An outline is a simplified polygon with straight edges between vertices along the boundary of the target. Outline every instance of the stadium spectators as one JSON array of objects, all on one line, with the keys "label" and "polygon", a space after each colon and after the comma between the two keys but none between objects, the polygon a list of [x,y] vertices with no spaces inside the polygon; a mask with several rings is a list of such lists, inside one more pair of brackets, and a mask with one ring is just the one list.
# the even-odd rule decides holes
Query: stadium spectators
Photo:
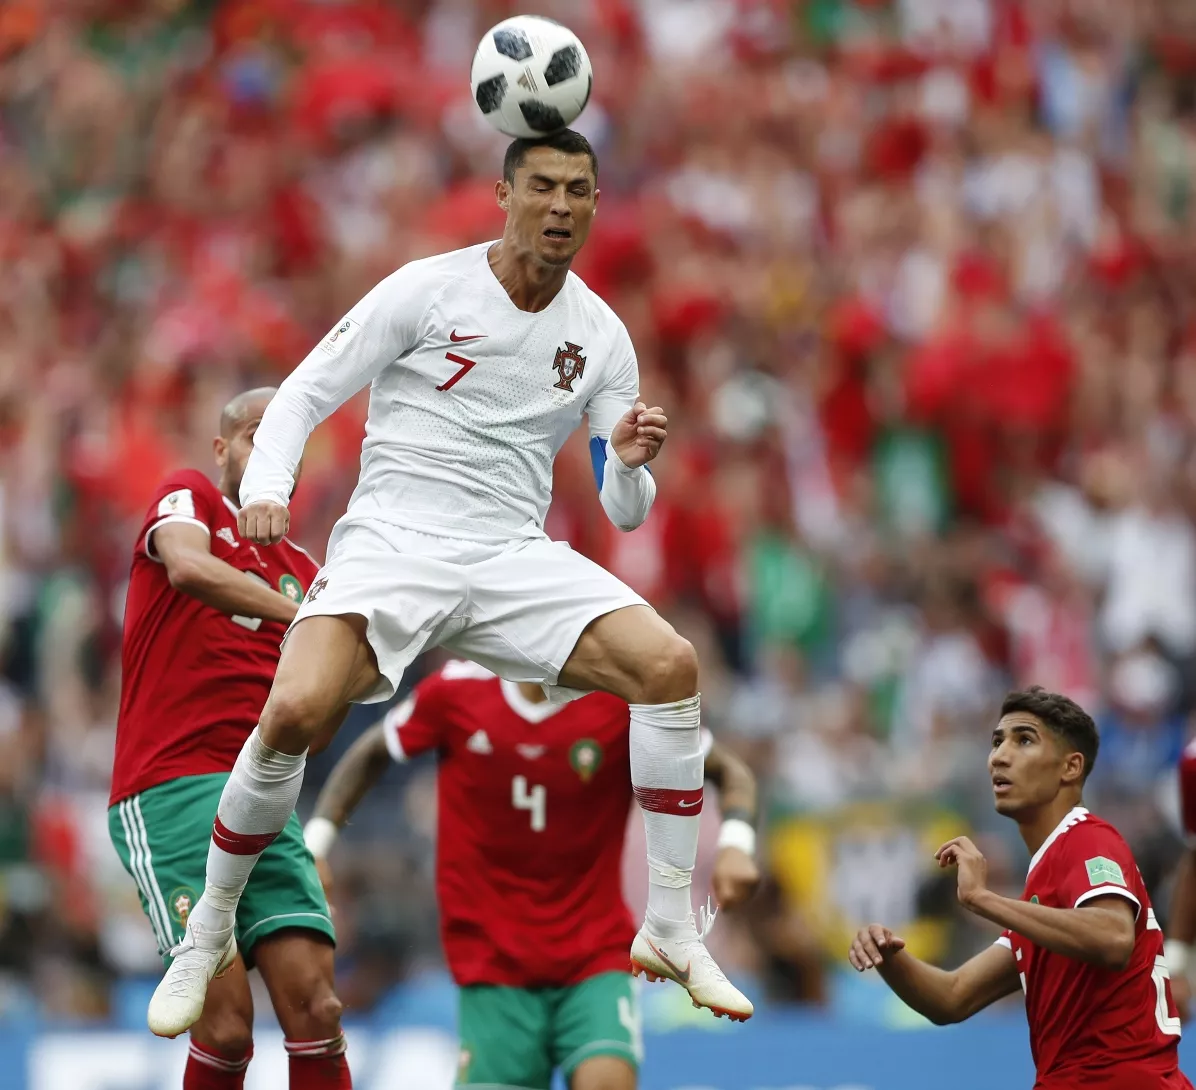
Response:
[{"label": "stadium spectators", "polygon": [[[766,899],[723,939],[782,998],[821,998],[820,951],[835,951],[877,903],[919,954],[982,942],[936,893],[927,850],[944,824],[999,838],[975,758],[1003,685],[1042,682],[1097,708],[1117,765],[1093,785],[1121,828],[1151,840],[1162,876],[1175,845],[1157,834],[1171,764],[1196,708],[1196,386],[1196,11],[1187,0],[816,0],[541,0],[585,40],[595,68],[595,97],[579,123],[601,155],[602,215],[577,271],[617,309],[637,342],[645,392],[669,410],[671,441],[659,464],[660,502],[644,528],[621,537],[600,516],[581,443],[561,454],[550,527],[657,602],[699,647],[710,725],[751,759],[769,791],[774,873]],[[281,377],[369,285],[406,260],[493,236],[502,220],[491,195],[504,143],[477,115],[464,73],[481,31],[522,5],[493,0],[9,0],[0,7],[0,894],[0,1012],[102,1015],[114,977],[156,967],[155,952],[103,833],[128,547],[152,484],[175,464],[206,464],[210,422],[229,393]],[[395,979],[437,958],[429,878],[433,810],[428,779],[416,770],[373,798],[344,842],[339,914],[348,1005],[372,1004]],[[294,507],[297,538],[319,554],[354,480],[364,406],[357,400],[315,433]]]}]

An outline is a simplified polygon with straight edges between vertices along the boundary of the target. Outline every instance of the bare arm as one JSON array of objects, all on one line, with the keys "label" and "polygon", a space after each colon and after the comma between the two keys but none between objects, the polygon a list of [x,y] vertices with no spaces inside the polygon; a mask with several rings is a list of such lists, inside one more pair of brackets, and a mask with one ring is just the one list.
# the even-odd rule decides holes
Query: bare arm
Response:
[{"label": "bare arm", "polygon": [[391,760],[385,741],[383,724],[379,721],[362,734],[337,763],[317,798],[312,820],[319,818],[332,822],[338,829],[346,823],[363,798],[382,776]]},{"label": "bare arm", "polygon": [[987,865],[983,856],[969,838],[957,837],[943,845],[936,854],[941,867],[957,866],[957,896],[961,904],[970,911],[1019,934],[1035,945],[1061,955],[1109,969],[1123,969],[1133,954],[1135,939],[1135,915],[1133,903],[1120,894],[1102,892],[1074,908],[1052,907],[1001,896],[987,888]]},{"label": "bare arm", "polygon": [[169,522],[154,530],[152,537],[153,552],[163,563],[172,587],[223,613],[288,623],[293,619],[298,607],[291,599],[212,555],[209,535],[197,525],[183,522]]},{"label": "bare arm", "polygon": [[754,893],[760,882],[760,872],[755,857],[756,848],[757,786],[753,773],[736,755],[715,741],[705,759],[705,778],[718,788],[723,822],[718,841],[719,850],[712,875],[712,887],[719,907],[733,907],[747,900]]},{"label": "bare arm", "polygon": [[904,941],[880,925],[873,925],[858,932],[849,953],[849,960],[859,972],[875,967],[892,991],[908,1006],[939,1026],[964,1021],[999,999],[1017,991],[1021,985],[1012,951],[1004,944],[994,944],[953,971],[944,970],[921,961],[904,951]]},{"label": "bare arm", "polygon": [[1003,897],[987,889],[979,892],[964,903],[970,911],[1016,932],[1035,945],[1058,954],[1108,969],[1119,970],[1128,965],[1135,944],[1135,918],[1133,905],[1121,896],[1109,895],[1094,898],[1077,908],[1059,908]]},{"label": "bare arm", "polygon": [[725,818],[738,818],[754,825],[758,815],[758,791],[755,776],[745,763],[736,755],[716,741],[705,758],[705,779],[718,787],[721,812]]}]

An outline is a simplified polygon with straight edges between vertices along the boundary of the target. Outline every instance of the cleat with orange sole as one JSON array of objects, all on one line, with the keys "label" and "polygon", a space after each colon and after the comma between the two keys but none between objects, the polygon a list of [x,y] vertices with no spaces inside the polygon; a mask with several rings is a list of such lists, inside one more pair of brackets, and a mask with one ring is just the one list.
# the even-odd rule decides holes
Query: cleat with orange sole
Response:
[{"label": "cleat with orange sole", "polygon": [[663,980],[673,981],[686,989],[695,1007],[709,1009],[717,1017],[727,1017],[734,1021],[744,1022],[753,1015],[753,1004],[730,983],[709,954],[696,930],[680,938],[661,938],[647,934],[646,927],[636,936],[631,953],[630,964],[632,976],[642,976],[653,983]]}]

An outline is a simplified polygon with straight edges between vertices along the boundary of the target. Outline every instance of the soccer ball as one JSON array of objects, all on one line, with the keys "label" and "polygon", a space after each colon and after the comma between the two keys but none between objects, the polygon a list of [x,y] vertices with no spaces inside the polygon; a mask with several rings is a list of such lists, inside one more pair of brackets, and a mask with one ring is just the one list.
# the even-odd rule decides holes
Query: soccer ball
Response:
[{"label": "soccer ball", "polygon": [[546,18],[535,16],[518,16],[502,21],[484,35],[475,54],[470,72],[473,96],[484,117],[497,129],[508,136],[528,138],[552,133],[570,125],[586,106],[592,87],[592,68],[583,44],[567,27]]}]

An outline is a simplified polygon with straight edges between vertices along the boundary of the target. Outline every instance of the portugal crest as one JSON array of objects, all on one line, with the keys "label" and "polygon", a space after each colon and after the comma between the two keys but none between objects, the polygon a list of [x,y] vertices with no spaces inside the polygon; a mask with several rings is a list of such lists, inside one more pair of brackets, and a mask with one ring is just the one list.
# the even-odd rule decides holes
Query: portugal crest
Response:
[{"label": "portugal crest", "polygon": [[588,783],[593,777],[601,766],[604,754],[602,746],[596,741],[592,739],[581,739],[574,744],[569,751],[569,763],[584,783]]},{"label": "portugal crest", "polygon": [[564,347],[557,349],[553,365],[559,376],[558,380],[553,387],[573,393],[573,382],[582,376],[586,360],[581,354],[582,346],[566,341]]}]

